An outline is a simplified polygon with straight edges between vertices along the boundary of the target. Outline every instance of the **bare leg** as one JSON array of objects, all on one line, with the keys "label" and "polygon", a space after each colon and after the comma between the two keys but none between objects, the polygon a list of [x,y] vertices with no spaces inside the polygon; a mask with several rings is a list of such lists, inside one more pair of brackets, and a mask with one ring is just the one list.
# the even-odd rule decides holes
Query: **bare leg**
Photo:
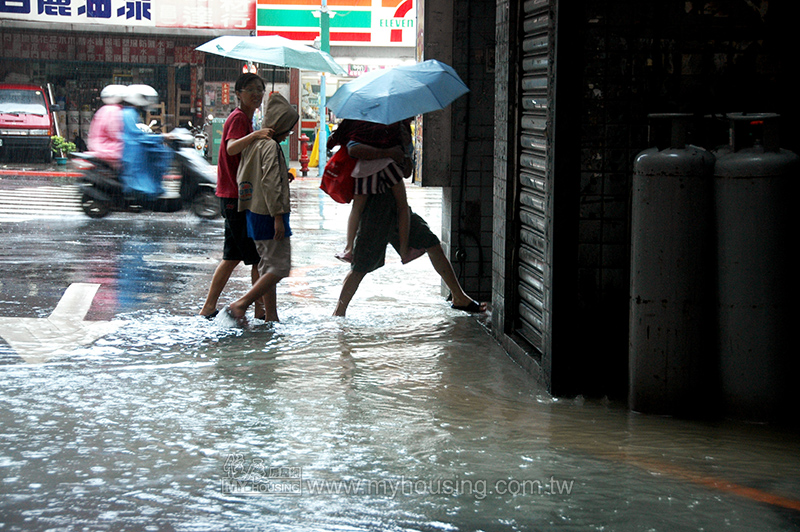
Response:
[{"label": "bare leg", "polygon": [[342,255],[352,253],[355,237],[358,229],[360,218],[367,200],[367,194],[356,194],[353,199],[353,203],[348,220],[347,229],[347,236],[346,245]]},{"label": "bare leg", "polygon": [[[438,244],[427,249],[427,253],[434,268],[451,292],[452,296],[452,304],[456,307],[462,307],[468,305],[473,299],[465,293],[457,278],[450,262],[445,255],[441,245]],[[484,311],[487,308],[485,303],[479,304]]]},{"label": "bare leg", "polygon": [[[265,307],[266,303],[265,299],[259,299],[255,301],[255,306],[254,317],[257,319],[265,319]],[[255,286],[260,276],[258,269],[258,265],[253,265],[251,271],[251,285]]]},{"label": "bare leg", "polygon": [[205,316],[212,314],[215,310],[220,296],[232,273],[240,261],[236,260],[225,260],[223,259],[216,268],[212,278],[208,293],[207,298],[199,314]]},{"label": "bare leg", "polygon": [[345,316],[347,309],[352,298],[355,294],[366,273],[358,272],[350,270],[345,278],[337,305],[333,314],[335,316]]},{"label": "bare leg", "polygon": [[276,293],[277,283],[272,285],[263,298],[263,302],[265,314],[264,319],[266,321],[272,321],[277,322],[279,319],[277,309],[277,297]]},{"label": "bare leg", "polygon": [[[269,295],[271,292],[273,301],[276,299],[274,297],[276,286],[283,277],[270,273],[263,274],[249,291],[239,299],[229,305],[229,308],[233,318],[239,321],[244,319],[248,307],[259,299],[263,300],[267,295],[267,300],[271,299]],[[277,321],[277,311],[273,309],[271,316],[270,315],[270,310],[267,306],[267,316],[265,317],[270,321]],[[275,319],[269,320],[270,316]]]}]

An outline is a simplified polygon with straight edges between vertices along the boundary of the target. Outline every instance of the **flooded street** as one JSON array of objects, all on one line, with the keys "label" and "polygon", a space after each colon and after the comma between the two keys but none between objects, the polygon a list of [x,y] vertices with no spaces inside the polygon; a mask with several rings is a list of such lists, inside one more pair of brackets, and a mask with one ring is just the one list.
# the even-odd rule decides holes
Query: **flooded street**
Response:
[{"label": "flooded street", "polygon": [[[343,247],[349,205],[334,204],[310,177],[293,184],[293,274],[278,285],[279,324],[251,320],[243,330],[197,317],[222,249],[222,221],[205,222],[186,214],[121,214],[97,221],[79,217],[0,222],[0,318],[47,319],[72,283],[100,284],[85,320],[120,323],[96,341],[50,352],[33,344],[27,356],[0,340],[0,531],[392,531],[558,531],[800,530],[800,436],[768,425],[688,421],[629,413],[625,405],[603,400],[553,399],[503,351],[487,331],[487,319],[451,310],[426,256],[404,267],[391,249],[385,267],[365,278],[344,319],[331,317],[347,267],[332,256]],[[409,203],[439,234],[441,191],[410,187]],[[240,266],[223,294],[221,305],[239,297],[249,286],[249,269]]]}]

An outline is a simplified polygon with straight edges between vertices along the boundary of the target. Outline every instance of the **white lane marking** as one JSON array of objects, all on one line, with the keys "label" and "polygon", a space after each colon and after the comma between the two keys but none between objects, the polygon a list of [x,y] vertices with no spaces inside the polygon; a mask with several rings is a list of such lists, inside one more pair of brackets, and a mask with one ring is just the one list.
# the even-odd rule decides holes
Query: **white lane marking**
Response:
[{"label": "white lane marking", "polygon": [[78,347],[91,344],[98,339],[114,331],[125,323],[121,321],[83,321],[101,284],[87,283],[74,283],[68,287],[55,309],[48,318],[28,318],[0,317],[0,335],[27,363],[43,363],[56,356],[69,353]]}]

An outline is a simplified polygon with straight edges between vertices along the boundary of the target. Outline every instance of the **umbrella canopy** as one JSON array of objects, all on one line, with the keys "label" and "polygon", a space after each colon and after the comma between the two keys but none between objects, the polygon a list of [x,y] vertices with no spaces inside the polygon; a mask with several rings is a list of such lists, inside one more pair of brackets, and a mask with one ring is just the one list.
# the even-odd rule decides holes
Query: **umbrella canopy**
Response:
[{"label": "umbrella canopy", "polygon": [[453,68],[436,60],[429,60],[416,64],[399,66],[391,69],[370,72],[340,87],[327,103],[327,107],[339,117],[388,124],[428,112],[442,109],[469,90]]},{"label": "umbrella canopy", "polygon": [[346,70],[338,64],[328,53],[296,42],[282,37],[274,36],[224,36],[218,37],[196,48],[196,50],[241,60],[283,67],[294,68],[342,75],[346,74]]}]

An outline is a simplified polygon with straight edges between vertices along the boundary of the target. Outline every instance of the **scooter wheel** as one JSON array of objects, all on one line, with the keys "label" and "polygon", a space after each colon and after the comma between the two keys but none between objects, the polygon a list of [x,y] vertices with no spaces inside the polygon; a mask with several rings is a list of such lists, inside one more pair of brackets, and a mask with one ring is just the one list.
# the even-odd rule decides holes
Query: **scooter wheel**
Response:
[{"label": "scooter wheel", "polygon": [[92,197],[87,194],[83,194],[81,201],[81,206],[85,214],[91,218],[96,218],[94,219],[102,218],[109,214],[110,210],[109,206],[107,204]]},{"label": "scooter wheel", "polygon": [[191,206],[191,211],[200,218],[209,219],[213,219],[217,218],[221,215],[220,208],[220,204],[219,200],[212,189],[204,187],[200,187],[200,189],[194,197]]}]

